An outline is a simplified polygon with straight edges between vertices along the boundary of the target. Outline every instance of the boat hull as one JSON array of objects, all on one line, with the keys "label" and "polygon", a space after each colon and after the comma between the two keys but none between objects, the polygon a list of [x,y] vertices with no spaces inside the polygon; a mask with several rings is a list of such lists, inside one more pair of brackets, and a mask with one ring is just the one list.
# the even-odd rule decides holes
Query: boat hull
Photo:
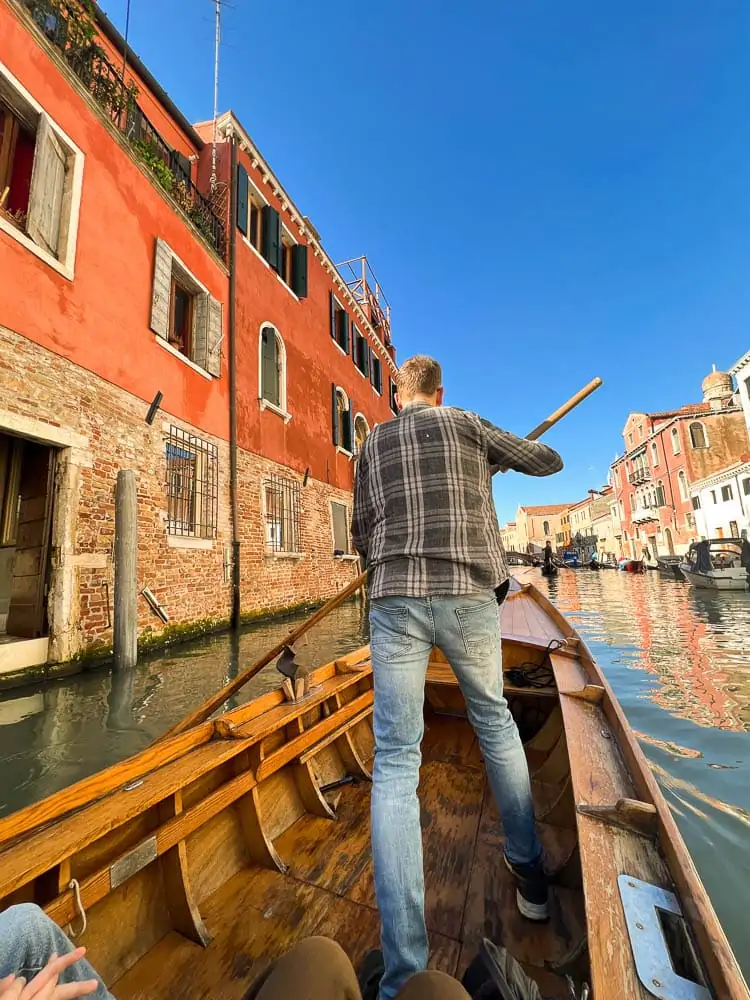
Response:
[{"label": "boat hull", "polygon": [[748,577],[745,570],[713,571],[706,574],[692,572],[684,567],[680,567],[680,571],[685,580],[692,586],[698,589],[725,591],[748,591]]}]

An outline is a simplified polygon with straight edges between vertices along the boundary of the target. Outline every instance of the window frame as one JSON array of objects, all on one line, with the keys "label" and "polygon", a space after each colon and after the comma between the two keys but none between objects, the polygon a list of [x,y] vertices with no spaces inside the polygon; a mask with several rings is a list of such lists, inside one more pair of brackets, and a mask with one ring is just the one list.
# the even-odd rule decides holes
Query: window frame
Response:
[{"label": "window frame", "polygon": [[43,118],[53,137],[66,151],[66,170],[60,215],[60,225],[57,254],[38,243],[26,232],[0,214],[0,230],[20,244],[69,281],[74,279],[85,156],[83,152],[12,73],[4,63],[0,60],[0,93],[6,88],[14,93],[15,97],[37,121],[35,135],[35,165],[39,138],[39,125]]},{"label": "window frame", "polygon": [[[705,424],[699,420],[693,420],[688,426],[688,430],[691,448],[693,450],[704,450],[709,448],[709,436]],[[704,444],[696,444],[693,434],[693,427],[699,427],[703,435]]]},{"label": "window frame", "polygon": [[750,477],[746,477],[742,479],[743,493],[746,496],[750,496]]},{"label": "window frame", "polygon": [[[195,542],[214,542],[218,536],[219,478],[219,453],[218,446],[205,438],[197,436],[175,424],[168,424],[163,451],[165,466],[165,488],[167,503],[165,529],[168,539],[180,539]],[[192,457],[192,511],[190,521],[170,517],[170,512],[175,513],[170,504],[177,499],[170,487],[170,475],[176,473],[183,475],[184,469],[170,469],[169,447],[178,447]],[[210,523],[204,520],[201,506],[209,499],[211,511]]]},{"label": "window frame", "polygon": [[[277,474],[262,477],[260,494],[263,531],[264,556],[268,557],[302,559],[305,555],[302,544],[302,513],[301,484],[297,479]],[[274,489],[274,478],[289,487],[292,497],[297,501],[291,505],[292,541],[296,540],[299,548],[291,549],[277,549],[269,545],[268,532],[269,526],[269,511],[267,499],[269,489]],[[282,500],[281,532],[283,540],[285,516],[285,508]]]},{"label": "window frame", "polygon": [[[352,336],[353,324],[346,308],[340,301],[336,294],[332,292],[333,300],[333,318],[334,330],[333,328],[331,339],[336,346],[345,356],[349,357],[352,340]],[[343,315],[347,317],[346,324],[346,338],[347,344],[346,349],[341,343],[339,337],[339,317]]]},{"label": "window frame", "polygon": [[677,427],[673,427],[670,432],[672,452],[673,455],[679,455],[681,452],[681,444],[679,435],[679,431]]},{"label": "window frame", "polygon": [[656,441],[651,441],[651,451],[652,463],[653,467],[657,467],[659,464],[659,455],[657,443]]},{"label": "window frame", "polygon": [[721,493],[721,498],[724,503],[728,502],[732,502],[734,499],[733,492],[731,484],[727,484],[720,487]]},{"label": "window frame", "polygon": [[[342,386],[336,384],[335,389],[336,404],[337,408],[336,413],[338,442],[335,446],[337,451],[350,458],[354,456],[354,421],[352,417],[351,399]],[[344,404],[343,412],[349,412],[349,448],[347,448],[344,442],[343,426],[339,422],[338,401],[339,397],[343,400]]]},{"label": "window frame", "polygon": [[[354,551],[351,536],[351,516],[350,505],[343,501],[329,498],[329,504],[331,531],[332,551],[335,559],[349,560],[358,558],[358,554]],[[347,542],[347,550],[340,555],[335,554],[338,550],[336,544],[334,512],[334,506],[343,507],[345,512],[345,518]]]},{"label": "window frame", "polygon": [[690,492],[686,474],[685,474],[684,470],[680,469],[677,474],[678,488],[679,495],[682,502],[688,502],[690,499]]},{"label": "window frame", "polygon": [[[261,411],[267,409],[271,411],[284,419],[285,423],[289,423],[293,416],[288,412],[287,385],[287,356],[285,343],[282,335],[274,323],[267,321],[260,324],[258,335],[258,400]],[[276,340],[279,371],[279,392],[280,406],[275,404],[263,396],[263,364],[262,341],[263,330],[268,328],[273,330]]]},{"label": "window frame", "polygon": [[367,420],[362,412],[357,412],[354,418],[352,426],[352,441],[353,453],[355,457],[358,456],[360,450],[357,446],[357,422],[360,421],[364,424],[366,431],[364,441],[372,431]]}]

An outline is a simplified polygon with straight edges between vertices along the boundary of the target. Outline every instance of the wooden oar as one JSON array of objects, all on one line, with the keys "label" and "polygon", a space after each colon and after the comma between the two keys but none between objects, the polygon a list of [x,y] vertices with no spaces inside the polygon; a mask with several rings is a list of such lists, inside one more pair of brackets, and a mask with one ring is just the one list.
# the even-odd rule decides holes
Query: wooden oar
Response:
[{"label": "wooden oar", "polygon": [[[161,736],[159,740],[180,734],[195,725],[202,723],[264,667],[291,647],[310,629],[330,614],[364,585],[367,579],[367,572],[361,574],[339,593],[320,608],[308,619],[294,629],[280,642],[213,696]],[[581,390],[533,430],[526,438],[534,441],[544,433],[599,387],[603,381],[597,377]]]}]

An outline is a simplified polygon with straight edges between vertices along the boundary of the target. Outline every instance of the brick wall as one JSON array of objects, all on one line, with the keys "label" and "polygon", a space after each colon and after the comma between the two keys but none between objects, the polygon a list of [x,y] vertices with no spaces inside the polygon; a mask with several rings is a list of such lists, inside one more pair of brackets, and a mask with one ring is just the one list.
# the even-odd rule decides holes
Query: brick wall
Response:
[{"label": "brick wall", "polygon": [[[106,648],[112,640],[113,588],[114,493],[118,469],[136,470],[138,498],[138,588],[149,587],[171,618],[166,629],[143,598],[139,596],[139,628],[142,640],[162,640],[203,628],[215,627],[229,618],[231,591],[226,555],[230,544],[228,444],[160,411],[151,427],[145,423],[146,406],[140,399],[0,325],[0,430],[60,444],[52,538],[49,614],[52,662]],[[247,617],[324,599],[349,582],[358,572],[356,563],[334,558],[329,499],[351,504],[351,494],[312,479],[302,491],[302,559],[266,556],[261,503],[261,483],[272,472],[302,477],[257,455],[239,451],[239,504],[241,529],[242,611]],[[172,423],[218,446],[219,505],[217,537],[205,547],[187,548],[166,533],[167,514],[165,440]]]}]

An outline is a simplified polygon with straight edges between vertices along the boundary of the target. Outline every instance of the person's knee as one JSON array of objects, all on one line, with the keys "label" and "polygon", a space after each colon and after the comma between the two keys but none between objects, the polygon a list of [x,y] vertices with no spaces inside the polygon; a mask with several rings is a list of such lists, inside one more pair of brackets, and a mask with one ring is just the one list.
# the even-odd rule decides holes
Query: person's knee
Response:
[{"label": "person's knee", "polygon": [[469,996],[461,983],[451,976],[438,970],[427,970],[410,977],[397,995],[396,1000],[469,1000]]},{"label": "person's knee", "polygon": [[317,962],[324,963],[326,968],[332,968],[336,966],[351,966],[349,960],[344,950],[335,940],[322,936],[312,936],[298,941],[287,954],[293,954]]},{"label": "person's knee", "polygon": [[20,903],[12,906],[0,915],[4,922],[10,925],[12,929],[25,938],[29,939],[38,936],[40,932],[45,932],[49,929],[50,919],[39,906],[33,903]]}]

